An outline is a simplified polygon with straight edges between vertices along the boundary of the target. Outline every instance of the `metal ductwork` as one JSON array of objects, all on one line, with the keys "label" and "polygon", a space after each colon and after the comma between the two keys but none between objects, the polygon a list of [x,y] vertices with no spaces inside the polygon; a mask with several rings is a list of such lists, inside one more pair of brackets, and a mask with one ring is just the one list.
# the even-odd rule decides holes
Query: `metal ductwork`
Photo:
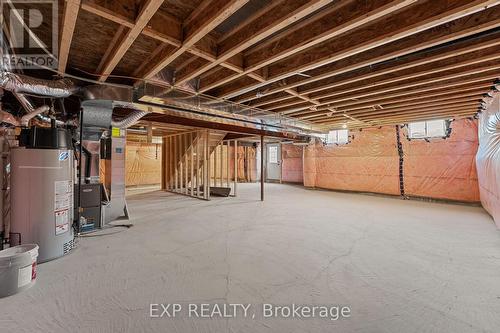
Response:
[{"label": "metal ductwork", "polygon": [[3,72],[0,77],[0,87],[12,92],[17,93],[58,98],[68,97],[79,91],[79,88],[74,85],[72,81],[68,79],[52,80],[39,79],[20,74],[17,74],[9,72]]}]

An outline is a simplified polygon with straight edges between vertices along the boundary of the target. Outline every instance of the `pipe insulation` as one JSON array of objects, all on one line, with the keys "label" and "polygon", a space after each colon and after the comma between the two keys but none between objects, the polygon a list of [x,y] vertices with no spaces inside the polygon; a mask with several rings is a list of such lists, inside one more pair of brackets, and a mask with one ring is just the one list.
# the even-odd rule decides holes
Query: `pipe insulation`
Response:
[{"label": "pipe insulation", "polygon": [[59,98],[68,97],[79,91],[79,88],[74,85],[72,81],[68,79],[50,80],[40,79],[20,74],[17,74],[9,72],[3,72],[0,76],[0,86],[6,90],[16,93],[26,94]]}]

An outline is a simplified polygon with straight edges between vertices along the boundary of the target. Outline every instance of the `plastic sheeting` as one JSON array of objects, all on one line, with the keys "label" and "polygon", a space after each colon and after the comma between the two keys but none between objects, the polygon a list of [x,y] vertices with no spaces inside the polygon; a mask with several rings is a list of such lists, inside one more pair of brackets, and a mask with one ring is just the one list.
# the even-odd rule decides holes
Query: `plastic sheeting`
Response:
[{"label": "plastic sheeting", "polygon": [[405,194],[409,196],[425,197],[470,202],[479,202],[479,192],[475,162],[475,157],[478,147],[477,120],[462,119],[451,122],[452,131],[450,136],[446,139],[439,138],[431,139],[428,143],[424,140],[407,140],[407,127],[401,131],[404,156],[403,170]]},{"label": "plastic sheeting", "polygon": [[399,195],[399,158],[396,143],[395,127],[389,127],[364,129],[363,131],[355,131],[350,133],[352,142],[346,145],[332,145],[324,146],[321,142],[305,148],[304,171],[304,185],[329,189],[366,192],[373,192],[386,194]]},{"label": "plastic sheeting", "polygon": [[[385,126],[380,128],[372,128],[351,132],[351,143],[339,146],[324,146],[320,143],[304,148],[304,186],[329,189],[401,195],[400,186],[399,159],[395,126]],[[452,135],[446,139],[434,139],[429,142],[422,140],[407,141],[407,128],[400,129],[403,152],[403,182],[406,195],[459,201],[474,202],[480,201],[474,157],[477,151],[477,121],[462,119],[452,122]]]},{"label": "plastic sheeting", "polygon": [[161,145],[157,144],[132,142],[128,141],[126,147],[126,186],[161,184]]},{"label": "plastic sheeting", "polygon": [[500,93],[495,93],[494,98],[489,101],[489,105],[485,111],[481,113],[479,121],[479,147],[476,158],[478,177],[479,183],[480,199],[483,206],[493,217],[498,228],[500,228]]},{"label": "plastic sheeting", "polygon": [[290,144],[284,144],[281,146],[282,158],[282,182],[303,183],[304,179],[303,174],[303,146],[297,146]]}]

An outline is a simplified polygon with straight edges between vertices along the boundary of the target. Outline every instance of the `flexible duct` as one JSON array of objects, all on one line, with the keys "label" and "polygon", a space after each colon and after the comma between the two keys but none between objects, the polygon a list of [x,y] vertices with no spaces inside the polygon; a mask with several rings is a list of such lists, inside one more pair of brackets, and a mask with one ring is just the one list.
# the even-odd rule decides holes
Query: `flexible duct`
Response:
[{"label": "flexible duct", "polygon": [[40,107],[39,107],[28,113],[24,115],[21,119],[21,126],[27,127],[29,123],[30,120],[34,117],[42,113],[46,112],[50,110],[49,106],[45,105],[44,105]]},{"label": "flexible duct", "polygon": [[129,116],[124,119],[118,121],[116,120],[112,120],[111,125],[113,127],[123,128],[127,128],[133,125],[138,122],[141,118],[147,114],[148,114],[148,112],[139,110],[134,110]]},{"label": "flexible duct", "polygon": [[74,85],[72,81],[68,79],[52,80],[39,79],[20,74],[17,74],[9,72],[3,72],[0,77],[0,86],[6,90],[16,93],[21,93],[58,98],[67,97],[77,92],[78,88]]},{"label": "flexible duct", "polygon": [[[28,113],[21,119],[21,123],[23,126],[27,126],[29,121],[34,117],[37,117],[37,119],[45,123],[50,123],[51,119],[47,117],[42,116],[41,113],[48,111],[49,107],[45,105],[35,109],[35,108],[25,95],[13,92],[13,94],[19,102]],[[64,125],[64,121],[56,120],[56,125]],[[27,119],[24,123],[23,119]]]}]

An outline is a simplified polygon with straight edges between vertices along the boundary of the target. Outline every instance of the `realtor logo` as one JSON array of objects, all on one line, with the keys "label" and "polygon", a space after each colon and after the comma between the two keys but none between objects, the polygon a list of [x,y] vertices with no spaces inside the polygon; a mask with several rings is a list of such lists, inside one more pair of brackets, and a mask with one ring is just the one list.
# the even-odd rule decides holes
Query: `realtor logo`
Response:
[{"label": "realtor logo", "polygon": [[0,0],[1,6],[0,21],[2,26],[3,34],[1,34],[2,60],[2,65],[7,68],[21,68],[25,69],[42,68],[57,68],[58,38],[58,0]]}]

